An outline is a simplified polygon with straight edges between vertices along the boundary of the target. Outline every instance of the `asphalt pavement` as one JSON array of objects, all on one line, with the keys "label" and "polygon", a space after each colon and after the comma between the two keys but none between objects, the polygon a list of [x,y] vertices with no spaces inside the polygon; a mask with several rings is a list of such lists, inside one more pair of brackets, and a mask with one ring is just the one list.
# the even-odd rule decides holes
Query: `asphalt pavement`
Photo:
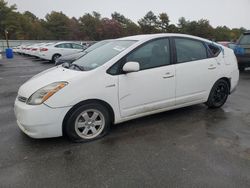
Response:
[{"label": "asphalt pavement", "polygon": [[37,140],[28,137],[21,132],[17,126],[13,110],[13,105],[19,87],[32,76],[54,65],[53,64],[28,57],[16,55],[13,60],[0,59],[0,187],[33,187],[114,187],[137,187],[207,187],[232,188],[230,187],[250,188],[250,71],[241,72],[239,85],[235,93],[230,96],[226,104],[221,109],[211,110],[204,105],[198,105],[162,113],[138,119],[117,125],[112,127],[110,134],[99,140],[87,143],[73,143],[63,137]]}]

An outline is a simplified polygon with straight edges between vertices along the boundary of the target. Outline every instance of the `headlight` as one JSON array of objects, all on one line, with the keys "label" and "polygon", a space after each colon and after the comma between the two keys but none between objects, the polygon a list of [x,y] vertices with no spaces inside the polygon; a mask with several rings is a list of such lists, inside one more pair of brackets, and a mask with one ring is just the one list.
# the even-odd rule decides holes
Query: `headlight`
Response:
[{"label": "headlight", "polygon": [[51,84],[50,84],[38,90],[30,96],[27,102],[27,104],[32,105],[38,105],[43,103],[44,102],[57,92],[68,84],[67,82],[56,82]]}]

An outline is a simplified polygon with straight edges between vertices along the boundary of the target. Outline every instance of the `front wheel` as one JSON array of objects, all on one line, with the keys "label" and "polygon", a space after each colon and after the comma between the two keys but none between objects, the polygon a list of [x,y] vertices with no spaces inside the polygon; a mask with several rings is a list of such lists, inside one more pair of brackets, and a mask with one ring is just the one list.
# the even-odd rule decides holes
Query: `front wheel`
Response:
[{"label": "front wheel", "polygon": [[218,80],[214,85],[211,91],[207,103],[206,101],[206,105],[210,108],[219,108],[224,105],[228,97],[230,91],[229,87],[229,83],[228,85],[227,81],[220,79],[222,80]]},{"label": "front wheel", "polygon": [[85,142],[94,140],[99,138],[107,134],[109,130],[111,122],[109,113],[106,107],[103,106],[99,104],[84,104],[71,112],[66,122],[65,127],[65,132],[70,139],[76,142]]}]

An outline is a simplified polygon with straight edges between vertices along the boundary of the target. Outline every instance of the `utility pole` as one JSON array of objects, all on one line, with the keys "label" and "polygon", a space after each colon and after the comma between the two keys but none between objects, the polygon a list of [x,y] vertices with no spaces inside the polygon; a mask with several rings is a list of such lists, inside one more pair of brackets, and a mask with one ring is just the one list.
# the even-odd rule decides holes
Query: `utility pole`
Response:
[{"label": "utility pole", "polygon": [[8,33],[7,29],[6,31],[5,29],[5,36],[7,44],[8,49],[9,47],[8,34]]}]

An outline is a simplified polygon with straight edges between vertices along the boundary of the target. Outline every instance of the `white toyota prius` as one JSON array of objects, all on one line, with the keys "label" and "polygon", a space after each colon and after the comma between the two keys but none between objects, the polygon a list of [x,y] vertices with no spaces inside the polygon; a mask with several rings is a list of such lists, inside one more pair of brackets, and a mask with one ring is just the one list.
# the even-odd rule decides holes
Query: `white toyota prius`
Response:
[{"label": "white toyota prius", "polygon": [[23,132],[34,138],[45,138],[66,135],[74,141],[88,141],[102,137],[108,132],[111,124],[116,124],[140,117],[173,109],[201,103],[205,103],[209,108],[219,108],[225,103],[228,97],[236,88],[239,78],[239,72],[236,58],[232,50],[205,39],[183,34],[153,34],[151,35],[140,35],[117,39],[102,46],[80,58],[72,64],[67,64],[49,69],[33,77],[20,87],[14,108],[18,125]]}]

